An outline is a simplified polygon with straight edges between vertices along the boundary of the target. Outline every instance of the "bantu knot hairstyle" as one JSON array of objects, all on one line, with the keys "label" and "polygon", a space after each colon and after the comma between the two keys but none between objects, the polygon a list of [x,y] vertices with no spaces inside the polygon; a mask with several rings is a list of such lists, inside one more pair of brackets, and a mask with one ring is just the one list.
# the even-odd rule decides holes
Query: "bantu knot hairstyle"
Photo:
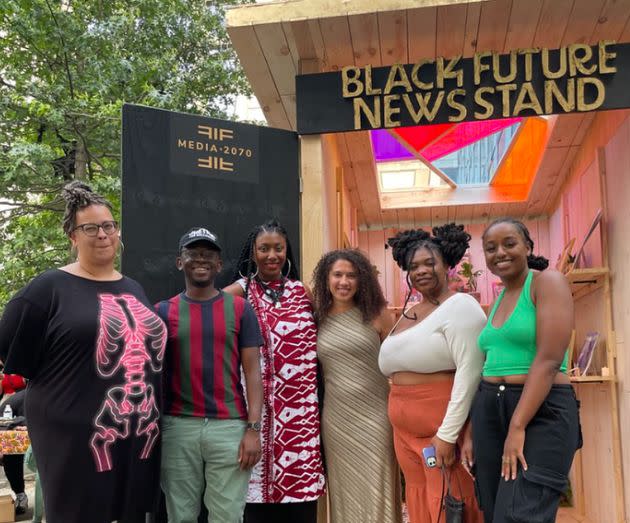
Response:
[{"label": "bantu knot hairstyle", "polygon": [[357,249],[341,249],[328,252],[320,259],[313,273],[313,295],[315,316],[318,323],[325,319],[333,306],[333,301],[328,282],[330,273],[335,262],[344,260],[352,264],[357,276],[357,291],[354,297],[354,302],[361,312],[363,321],[367,323],[377,317],[385,305],[386,301],[379,283],[376,272],[368,258]]},{"label": "bantu knot hairstyle", "polygon": [[[254,252],[256,239],[263,233],[277,233],[284,237],[287,246],[285,266],[283,266],[282,271],[289,279],[299,279],[299,270],[294,258],[290,241],[286,230],[275,218],[253,228],[249,234],[243,246],[234,272],[231,279],[231,283],[237,280],[241,277],[245,277],[247,281],[245,292],[245,296],[247,297],[249,286],[251,280],[257,272],[256,265],[254,261]],[[285,273],[287,264],[291,263],[288,274]]]},{"label": "bantu knot hairstyle", "polygon": [[437,226],[432,229],[432,235],[422,229],[401,231],[393,238],[388,239],[388,244],[392,249],[392,254],[395,261],[403,270],[408,271],[410,263],[416,251],[420,248],[426,248],[439,255],[443,262],[450,268],[455,267],[462,258],[469,246],[471,236],[464,230],[464,226],[452,223],[441,226]]},{"label": "bantu knot hairstyle", "polygon": [[73,231],[76,225],[76,212],[92,205],[101,205],[106,206],[111,212],[112,208],[111,203],[102,196],[94,192],[87,184],[76,180],[65,185],[61,193],[62,198],[66,201],[66,205],[62,224],[64,232],[68,235]]},{"label": "bantu knot hairstyle", "polygon": [[484,239],[488,231],[494,226],[501,223],[506,223],[514,226],[519,233],[530,250],[530,253],[527,257],[527,263],[528,267],[537,270],[542,271],[548,268],[549,262],[547,259],[542,256],[537,256],[533,254],[534,247],[534,243],[526,226],[520,221],[510,217],[505,217],[494,220],[485,230],[481,238]]}]

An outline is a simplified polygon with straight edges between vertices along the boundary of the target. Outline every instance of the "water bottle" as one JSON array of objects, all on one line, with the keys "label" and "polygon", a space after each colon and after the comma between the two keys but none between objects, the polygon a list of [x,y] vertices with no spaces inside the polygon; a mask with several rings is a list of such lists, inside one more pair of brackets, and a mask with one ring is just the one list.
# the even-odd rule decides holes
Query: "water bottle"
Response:
[{"label": "water bottle", "polygon": [[12,419],[13,417],[13,412],[11,406],[8,404],[7,404],[4,409],[3,414],[3,418],[6,419]]}]

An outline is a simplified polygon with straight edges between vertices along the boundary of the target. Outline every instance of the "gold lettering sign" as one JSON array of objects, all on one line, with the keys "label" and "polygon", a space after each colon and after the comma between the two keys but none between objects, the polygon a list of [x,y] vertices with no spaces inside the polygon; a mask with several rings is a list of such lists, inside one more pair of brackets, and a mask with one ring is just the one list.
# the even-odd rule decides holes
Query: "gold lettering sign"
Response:
[{"label": "gold lettering sign", "polygon": [[[461,56],[449,58],[440,57],[407,65],[395,64],[388,68],[372,69],[370,65],[344,67],[341,72],[342,98],[352,99],[355,129],[391,127],[398,127],[409,122],[419,125],[440,121],[457,122],[469,119],[485,120],[500,115],[504,117],[551,114],[558,112],[591,111],[601,107],[606,99],[606,85],[601,76],[617,73],[617,52],[611,47],[616,43],[602,40],[595,48],[578,42],[555,50],[532,48],[514,50],[506,55],[485,51],[477,53],[470,59],[462,60]],[[212,140],[225,140],[232,137],[218,129],[207,128],[203,131]],[[188,140],[182,142],[181,147],[212,153],[216,152],[197,142]]]}]

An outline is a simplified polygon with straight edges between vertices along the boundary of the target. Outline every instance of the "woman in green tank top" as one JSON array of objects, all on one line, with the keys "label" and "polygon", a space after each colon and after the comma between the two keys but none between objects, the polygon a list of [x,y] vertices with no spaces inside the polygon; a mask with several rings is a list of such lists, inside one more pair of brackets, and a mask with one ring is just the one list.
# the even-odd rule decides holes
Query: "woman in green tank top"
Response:
[{"label": "woman in green tank top", "polygon": [[494,221],[483,234],[483,247],[488,269],[502,280],[504,289],[492,309],[486,326],[478,337],[479,348],[485,355],[482,380],[472,406],[472,452],[469,444],[464,456],[476,478],[480,504],[486,523],[554,522],[560,497],[567,487],[567,477],[575,452],[581,445],[578,404],[567,373],[566,351],[573,327],[573,301],[568,283],[563,274],[555,271],[545,271],[549,261],[532,255],[534,244],[526,227],[519,221],[510,218]]}]

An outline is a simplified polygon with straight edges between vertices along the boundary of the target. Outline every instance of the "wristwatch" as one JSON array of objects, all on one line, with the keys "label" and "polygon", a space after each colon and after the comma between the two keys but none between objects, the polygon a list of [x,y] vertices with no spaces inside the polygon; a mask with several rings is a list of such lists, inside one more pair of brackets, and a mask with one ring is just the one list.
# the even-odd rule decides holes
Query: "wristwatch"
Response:
[{"label": "wristwatch", "polygon": [[246,426],[247,430],[251,430],[256,432],[260,432],[261,428],[261,423],[258,421],[254,422],[248,422]]}]

